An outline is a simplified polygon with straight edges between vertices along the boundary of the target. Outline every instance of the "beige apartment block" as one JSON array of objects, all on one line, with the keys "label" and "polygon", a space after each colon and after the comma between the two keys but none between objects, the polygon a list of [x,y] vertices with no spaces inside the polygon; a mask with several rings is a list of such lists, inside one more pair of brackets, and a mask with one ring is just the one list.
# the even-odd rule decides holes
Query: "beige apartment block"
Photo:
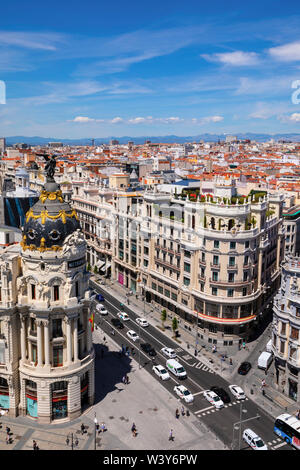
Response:
[{"label": "beige apartment block", "polygon": [[76,211],[65,202],[56,183],[47,181],[37,203],[27,212],[23,232],[22,243],[5,248],[0,254],[1,287],[0,316],[0,406],[8,411],[11,416],[26,415],[43,423],[56,422],[61,419],[71,420],[81,415],[84,409],[94,402],[94,351],[92,343],[90,319],[88,281],[89,275],[86,269],[86,243],[82,234]]},{"label": "beige apartment block", "polygon": [[[220,196],[208,197],[191,200],[174,195],[153,191],[134,192],[129,189],[125,192],[109,189],[100,189],[91,197],[86,188],[81,188],[78,195],[73,196],[74,206],[78,212],[88,245],[96,250],[90,258],[92,266],[108,255],[112,278],[134,293],[146,295],[146,301],[161,309],[165,308],[170,315],[194,324],[198,321],[199,340],[216,345],[221,348],[240,346],[243,341],[249,340],[265,315],[270,314],[270,303],[280,283],[280,265],[284,251],[284,232],[282,228],[282,211],[284,196],[280,194],[268,194],[257,201],[251,197],[231,203],[232,187],[219,185]],[[109,255],[103,252],[109,246]]]}]

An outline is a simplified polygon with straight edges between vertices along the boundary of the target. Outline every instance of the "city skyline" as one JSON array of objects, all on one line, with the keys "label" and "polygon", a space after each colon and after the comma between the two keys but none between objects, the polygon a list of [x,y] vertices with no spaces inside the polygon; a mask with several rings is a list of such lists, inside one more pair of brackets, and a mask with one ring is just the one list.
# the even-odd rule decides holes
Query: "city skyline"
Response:
[{"label": "city skyline", "polygon": [[[120,1],[113,5],[99,5],[89,1],[82,5],[76,2],[70,8],[55,1],[48,7],[31,1],[33,14],[19,1],[2,7],[3,24],[0,33],[0,78],[6,84],[6,104],[0,105],[0,134],[7,136],[19,135],[64,138],[79,138],[117,136],[167,135],[172,134],[180,136],[208,133],[219,134],[248,132],[283,133],[300,132],[300,104],[292,101],[292,95],[299,89],[300,73],[300,40],[299,36],[300,16],[294,3],[265,2],[262,6],[257,0],[251,5],[241,5],[233,1],[226,7],[217,1],[210,5],[192,1],[185,5],[180,2],[154,2],[150,10],[133,1],[125,8]],[[59,12],[54,22],[53,11]]]}]

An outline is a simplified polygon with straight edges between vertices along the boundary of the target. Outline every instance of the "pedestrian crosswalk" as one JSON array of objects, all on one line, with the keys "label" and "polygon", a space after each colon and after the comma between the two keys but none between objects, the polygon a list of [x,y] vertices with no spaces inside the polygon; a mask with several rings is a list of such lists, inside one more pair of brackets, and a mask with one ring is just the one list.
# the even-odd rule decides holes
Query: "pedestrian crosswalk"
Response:
[{"label": "pedestrian crosswalk", "polygon": [[[226,404],[225,404],[223,408],[219,409],[215,408],[214,405],[209,406],[205,408],[195,411],[194,414],[198,417],[204,416],[208,415],[212,413],[221,411],[229,407],[240,404],[240,402],[238,401],[233,401],[233,402]],[[246,399],[243,401],[247,401],[248,400],[247,396]]]}]

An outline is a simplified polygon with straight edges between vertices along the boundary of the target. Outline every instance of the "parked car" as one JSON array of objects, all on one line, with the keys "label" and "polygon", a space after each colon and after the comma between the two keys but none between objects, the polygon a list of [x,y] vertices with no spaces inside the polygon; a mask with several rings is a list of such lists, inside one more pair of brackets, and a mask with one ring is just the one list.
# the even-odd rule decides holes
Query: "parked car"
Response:
[{"label": "parked car", "polygon": [[121,311],[117,313],[117,315],[121,320],[126,321],[130,320],[130,318],[128,314],[125,312]]},{"label": "parked car", "polygon": [[123,329],[124,327],[123,323],[118,319],[120,318],[112,318],[111,321],[112,323],[116,328]]},{"label": "parked car", "polygon": [[210,390],[216,393],[221,399],[224,403],[229,403],[231,401],[230,398],[229,394],[222,388],[217,386],[212,386]]},{"label": "parked car", "polygon": [[251,365],[249,362],[245,362],[241,363],[241,364],[238,369],[238,373],[241,375],[246,375],[248,373],[252,366]]},{"label": "parked car", "polygon": [[190,403],[194,401],[194,397],[191,393],[185,386],[181,385],[176,385],[174,388],[175,393],[187,403]]},{"label": "parked car", "polygon": [[240,400],[244,400],[246,397],[244,392],[242,388],[236,385],[230,385],[229,388],[231,392],[234,396],[236,399]]},{"label": "parked car", "polygon": [[137,322],[140,326],[145,327],[149,326],[149,324],[147,320],[143,318],[136,318],[136,324]]},{"label": "parked car", "polygon": [[170,348],[165,347],[161,349],[162,354],[167,357],[172,359],[177,357],[177,356],[174,350],[171,348]]},{"label": "parked car", "polygon": [[104,301],[105,300],[102,294],[97,293],[95,290],[91,289],[90,290],[90,296],[91,300],[102,301]]},{"label": "parked car", "polygon": [[170,376],[168,372],[163,366],[159,365],[156,365],[152,367],[152,369],[157,376],[162,380],[166,380],[170,378]]},{"label": "parked car", "polygon": [[220,398],[215,392],[208,390],[206,391],[204,391],[203,396],[213,405],[218,409],[219,409],[225,406],[223,402]]},{"label": "parked car", "polygon": [[107,315],[108,313],[107,309],[105,308],[103,304],[97,304],[96,307],[96,311],[102,315]]},{"label": "parked car", "polygon": [[267,446],[261,438],[253,431],[249,428],[244,430],[243,435],[243,440],[250,446],[255,450],[268,450]]},{"label": "parked car", "polygon": [[142,350],[147,354],[148,354],[148,355],[153,357],[157,355],[156,352],[152,346],[148,343],[142,343],[141,346]]},{"label": "parked car", "polygon": [[127,331],[126,335],[132,340],[134,341],[134,342],[139,340],[139,336],[132,330],[128,330],[130,331]]}]

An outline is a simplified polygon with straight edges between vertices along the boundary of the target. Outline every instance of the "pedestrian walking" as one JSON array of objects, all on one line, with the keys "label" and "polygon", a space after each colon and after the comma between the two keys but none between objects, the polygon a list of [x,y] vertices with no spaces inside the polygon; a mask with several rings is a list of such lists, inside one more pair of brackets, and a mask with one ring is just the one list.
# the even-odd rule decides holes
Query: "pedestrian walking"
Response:
[{"label": "pedestrian walking", "polygon": [[179,411],[177,408],[175,412],[175,416],[178,420],[180,415],[179,412]]},{"label": "pedestrian walking", "polygon": [[300,419],[300,410],[297,410],[296,416],[299,421]]},{"label": "pedestrian walking", "polygon": [[229,361],[230,365],[232,365],[233,364],[232,359],[231,357]]},{"label": "pedestrian walking", "polygon": [[83,435],[85,432],[85,427],[83,423],[81,425],[81,434]]},{"label": "pedestrian walking", "polygon": [[122,378],[123,385],[124,384],[126,384],[126,379],[124,375]]},{"label": "pedestrian walking", "polygon": [[131,430],[133,437],[136,437],[137,431],[135,423],[133,423],[131,429]]},{"label": "pedestrian walking", "polygon": [[6,433],[9,434],[10,434],[10,428],[6,426]]},{"label": "pedestrian walking", "polygon": [[188,418],[190,415],[190,413],[188,409],[187,408],[186,415]]},{"label": "pedestrian walking", "polygon": [[129,384],[129,377],[126,373],[125,378],[126,384]]},{"label": "pedestrian walking", "polygon": [[103,339],[104,343],[106,341],[106,337],[104,335]]},{"label": "pedestrian walking", "polygon": [[116,335],[115,334],[115,332],[113,328],[111,331],[112,336]]},{"label": "pedestrian walking", "polygon": [[169,441],[174,441],[173,429],[170,429],[169,436]]},{"label": "pedestrian walking", "polygon": [[101,431],[104,433],[106,431],[106,427],[104,422],[102,422],[101,425]]},{"label": "pedestrian walking", "polygon": [[131,351],[132,357],[134,354],[134,346],[133,348],[132,346]]},{"label": "pedestrian walking", "polygon": [[37,443],[34,439],[33,442],[33,450],[39,450]]},{"label": "pedestrian walking", "polygon": [[186,415],[185,414],[185,410],[184,406],[182,406],[181,411],[182,416]]}]

